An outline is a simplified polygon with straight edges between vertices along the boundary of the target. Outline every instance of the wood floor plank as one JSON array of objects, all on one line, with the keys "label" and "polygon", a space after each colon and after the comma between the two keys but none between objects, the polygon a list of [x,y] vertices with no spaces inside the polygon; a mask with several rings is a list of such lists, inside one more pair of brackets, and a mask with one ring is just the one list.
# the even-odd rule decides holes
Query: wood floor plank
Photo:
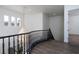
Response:
[{"label": "wood floor plank", "polygon": [[77,47],[67,44],[66,44],[63,42],[61,42],[53,40],[48,40],[50,41],[47,41],[40,43],[33,48],[32,53],[33,54],[78,54],[79,52],[79,47],[77,45]]}]

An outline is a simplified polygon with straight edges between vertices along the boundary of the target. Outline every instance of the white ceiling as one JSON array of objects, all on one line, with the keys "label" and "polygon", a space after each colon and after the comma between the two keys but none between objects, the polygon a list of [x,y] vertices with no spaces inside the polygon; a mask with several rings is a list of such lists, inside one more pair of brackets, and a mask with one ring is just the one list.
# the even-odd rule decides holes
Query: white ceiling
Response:
[{"label": "white ceiling", "polygon": [[1,6],[12,10],[22,13],[24,12],[25,11],[23,10],[24,8],[26,13],[30,13],[41,12],[45,13],[49,15],[63,15],[64,13],[64,6],[62,5],[3,5],[5,6]]},{"label": "white ceiling", "polygon": [[8,8],[6,9],[11,10],[16,12],[23,13],[23,6],[19,5],[0,5],[0,7],[4,8]]},{"label": "white ceiling", "polygon": [[69,15],[74,16],[75,15],[79,15],[79,8],[74,10],[69,11]]},{"label": "white ceiling", "polygon": [[[50,15],[63,15],[64,14],[64,6],[63,5],[26,5],[26,6],[24,6],[26,8],[26,12],[31,12],[32,13],[32,12],[42,12]],[[30,9],[28,10],[28,9]],[[30,10],[30,11],[29,11]]]}]

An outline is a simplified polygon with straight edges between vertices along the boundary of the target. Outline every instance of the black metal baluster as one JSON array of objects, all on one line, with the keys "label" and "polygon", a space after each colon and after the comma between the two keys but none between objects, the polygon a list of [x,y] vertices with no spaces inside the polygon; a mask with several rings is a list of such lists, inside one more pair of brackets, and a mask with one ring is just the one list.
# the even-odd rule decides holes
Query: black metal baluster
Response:
[{"label": "black metal baluster", "polygon": [[[23,49],[22,44],[22,34],[21,37],[21,49]],[[22,52],[21,51],[21,53],[22,53]]]},{"label": "black metal baluster", "polygon": [[25,53],[25,34],[24,36],[24,55]]},{"label": "black metal baluster", "polygon": [[28,49],[27,47],[28,51],[27,49],[27,54],[30,54],[31,53],[30,49],[31,51],[30,46],[30,33],[28,36]]},{"label": "black metal baluster", "polygon": [[8,39],[8,54],[10,54],[10,36]]},{"label": "black metal baluster", "polygon": [[4,48],[5,50],[4,46],[5,48],[4,44],[5,46],[4,42],[4,38],[1,40],[3,40],[2,44],[2,48],[3,52],[2,51],[3,55],[5,53]]},{"label": "black metal baluster", "polygon": [[19,36],[17,36],[17,54],[19,54]]},{"label": "black metal baluster", "polygon": [[28,45],[28,41],[27,43],[28,39],[27,34],[26,35],[26,51],[27,53]]},{"label": "black metal baluster", "polygon": [[29,35],[29,54],[31,54],[31,35]]},{"label": "black metal baluster", "polygon": [[14,55],[15,53],[15,36],[13,36],[13,45]]}]

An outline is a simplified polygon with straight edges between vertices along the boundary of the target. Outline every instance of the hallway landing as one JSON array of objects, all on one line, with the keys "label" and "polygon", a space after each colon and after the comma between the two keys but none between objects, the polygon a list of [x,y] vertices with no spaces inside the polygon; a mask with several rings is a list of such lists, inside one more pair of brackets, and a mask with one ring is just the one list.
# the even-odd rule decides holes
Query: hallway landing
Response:
[{"label": "hallway landing", "polygon": [[50,41],[46,41],[38,44],[33,48],[32,53],[33,54],[78,54],[79,52],[79,46],[74,46],[67,44],[66,43],[53,40],[48,40]]}]

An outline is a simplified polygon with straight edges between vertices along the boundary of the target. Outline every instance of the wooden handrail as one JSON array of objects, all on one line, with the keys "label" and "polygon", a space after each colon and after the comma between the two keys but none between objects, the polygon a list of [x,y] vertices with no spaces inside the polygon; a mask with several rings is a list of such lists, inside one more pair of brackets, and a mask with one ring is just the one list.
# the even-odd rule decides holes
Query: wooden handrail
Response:
[{"label": "wooden handrail", "polygon": [[28,34],[30,34],[34,32],[43,31],[49,31],[47,30],[36,30],[34,31],[33,31],[25,33],[17,34],[5,36],[1,36],[0,39],[10,37],[21,35]]}]

